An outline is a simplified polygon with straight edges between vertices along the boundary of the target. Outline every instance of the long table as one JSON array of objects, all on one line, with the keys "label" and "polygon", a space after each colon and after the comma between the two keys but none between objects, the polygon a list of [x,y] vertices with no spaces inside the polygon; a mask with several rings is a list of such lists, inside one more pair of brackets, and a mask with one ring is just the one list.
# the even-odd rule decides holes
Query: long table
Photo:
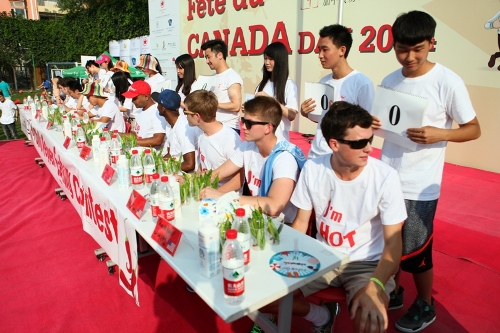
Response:
[{"label": "long table", "polygon": [[[201,224],[198,218],[198,202],[182,207],[182,218],[176,218],[175,226],[184,233],[174,257],[169,254],[151,238],[156,224],[152,219],[149,207],[139,221],[125,206],[132,189],[119,190],[116,179],[109,187],[100,178],[100,168],[95,166],[92,161],[83,161],[79,156],[76,148],[65,149],[62,145],[63,133],[45,129],[46,123],[39,123],[31,118],[31,132],[35,146],[54,177],[65,191],[82,218],[83,227],[106,251],[120,267],[120,283],[138,301],[137,283],[132,282],[137,279],[137,249],[135,232],[139,233],[142,237],[195,291],[222,319],[229,323],[244,316],[248,316],[268,332],[289,332],[291,327],[291,307],[293,291],[305,285],[325,273],[339,266],[348,260],[347,256],[287,226],[282,229],[280,244],[268,245],[261,251],[251,250],[251,261],[249,271],[245,273],[245,295],[242,303],[238,305],[230,305],[225,302],[223,294],[223,283],[221,275],[208,279],[198,273],[198,239],[197,232]],[[302,278],[285,277],[276,273],[270,266],[270,259],[276,252],[299,250],[307,253],[320,260],[320,267],[316,273]],[[268,304],[280,300],[279,326],[277,327],[259,313],[259,309]],[[146,195],[147,189],[138,191]]]}]

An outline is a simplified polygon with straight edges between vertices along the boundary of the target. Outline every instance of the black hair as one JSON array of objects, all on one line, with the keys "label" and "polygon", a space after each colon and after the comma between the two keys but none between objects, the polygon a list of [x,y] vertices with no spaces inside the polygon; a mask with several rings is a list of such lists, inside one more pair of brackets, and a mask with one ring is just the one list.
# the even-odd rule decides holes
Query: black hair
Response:
[{"label": "black hair", "polygon": [[125,102],[125,97],[121,95],[129,90],[130,85],[129,79],[131,79],[131,77],[129,73],[121,71],[118,71],[113,74],[111,78],[113,83],[115,87],[115,92],[116,96],[118,99],[122,104]]},{"label": "black hair", "polygon": [[274,60],[274,66],[272,72],[268,72],[264,64],[262,68],[263,77],[259,85],[258,91],[262,91],[269,80],[274,83],[274,96],[280,104],[285,104],[285,88],[289,73],[288,60],[288,51],[284,44],[280,42],[275,42],[268,45],[264,51],[264,55]]},{"label": "black hair", "polygon": [[436,21],[427,13],[420,11],[410,11],[410,12],[399,15],[392,26],[392,31],[394,43],[398,42],[405,45],[413,46],[426,40],[430,42],[434,36],[436,27]]},{"label": "black hair", "polygon": [[213,51],[212,52],[216,54],[220,52],[223,54],[223,58],[226,59],[228,54],[228,48],[226,44],[223,40],[219,39],[213,39],[215,40],[210,40],[206,42],[201,45],[201,49],[204,51],[209,48]]},{"label": "black hair", "polygon": [[364,109],[361,106],[352,104],[344,101],[337,101],[332,104],[321,122],[321,131],[327,143],[328,143],[330,139],[342,139],[345,137],[347,129],[357,126],[364,128],[370,128],[372,124],[372,116]]},{"label": "black hair", "polygon": [[320,37],[324,38],[329,37],[334,45],[338,48],[345,45],[346,49],[344,54],[344,58],[347,58],[348,55],[353,42],[352,35],[350,30],[344,26],[337,24],[326,26],[319,31]]},{"label": "black hair", "polygon": [[155,68],[156,72],[160,73],[162,76],[162,71],[158,58],[157,58],[153,56],[152,56],[156,61],[157,64]]},{"label": "black hair", "polygon": [[[0,96],[3,96],[4,97],[3,91],[0,90]],[[4,81],[2,80],[0,80],[0,81]]]},{"label": "black hair", "polygon": [[92,67],[90,66],[94,66],[98,68],[99,68],[99,64],[96,63],[95,60],[88,60],[85,65],[85,68]]},{"label": "black hair", "polygon": [[175,65],[179,68],[184,69],[184,75],[182,79],[178,77],[178,81],[175,91],[179,92],[181,86],[183,85],[182,93],[186,96],[190,93],[192,84],[196,79],[194,59],[188,54],[183,54],[175,59]]},{"label": "black hair", "polygon": [[78,90],[80,93],[82,90],[82,88],[79,82],[79,81],[72,79],[66,81],[64,86],[67,87],[68,87],[69,90],[73,91]]}]

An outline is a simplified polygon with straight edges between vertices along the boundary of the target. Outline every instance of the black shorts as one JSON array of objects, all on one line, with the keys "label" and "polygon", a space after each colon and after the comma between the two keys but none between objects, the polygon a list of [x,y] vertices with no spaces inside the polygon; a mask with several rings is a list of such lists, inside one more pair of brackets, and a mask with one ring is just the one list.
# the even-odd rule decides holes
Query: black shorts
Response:
[{"label": "black shorts", "polygon": [[403,244],[403,252],[401,264],[401,270],[412,273],[423,273],[433,267],[432,258],[433,226],[433,222],[435,215],[438,199],[430,201],[423,201],[405,200],[406,207],[408,216],[404,223],[402,230]]}]

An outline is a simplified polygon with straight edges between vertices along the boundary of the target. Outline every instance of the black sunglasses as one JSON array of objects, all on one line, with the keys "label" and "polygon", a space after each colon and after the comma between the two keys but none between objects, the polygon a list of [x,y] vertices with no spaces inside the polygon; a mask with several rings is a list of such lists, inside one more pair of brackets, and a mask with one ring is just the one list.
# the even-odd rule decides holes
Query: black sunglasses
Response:
[{"label": "black sunglasses", "polygon": [[241,120],[242,122],[249,131],[253,125],[265,125],[270,124],[270,122],[258,121],[254,121],[246,119],[243,117],[241,117]]},{"label": "black sunglasses", "polygon": [[374,136],[373,134],[371,137],[367,139],[353,140],[335,139],[336,140],[341,143],[349,145],[350,148],[353,149],[362,149],[366,147],[368,143],[372,143]]}]

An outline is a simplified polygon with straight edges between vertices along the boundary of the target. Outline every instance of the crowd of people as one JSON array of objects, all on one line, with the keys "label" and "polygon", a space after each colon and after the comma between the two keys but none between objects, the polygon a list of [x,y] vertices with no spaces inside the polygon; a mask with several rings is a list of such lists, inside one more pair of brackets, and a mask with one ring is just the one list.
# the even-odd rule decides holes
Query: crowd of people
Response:
[{"label": "crowd of people", "polygon": [[[214,169],[212,176],[220,179],[218,189],[205,188],[199,194],[204,198],[217,198],[230,191],[240,192],[240,204],[259,205],[269,216],[280,216],[295,229],[305,233],[312,224],[316,231],[313,237],[348,254],[350,261],[295,292],[292,313],[311,321],[315,332],[330,332],[340,308],[338,304],[328,303],[320,306],[306,302],[303,297],[330,286],[342,286],[346,291],[347,301],[356,332],[382,332],[388,328],[387,310],[403,307],[403,288],[398,281],[402,270],[412,273],[418,294],[405,315],[394,324],[402,332],[418,332],[432,323],[436,317],[432,294],[433,270],[432,257],[433,221],[440,192],[446,142],[463,142],[480,137],[480,127],[463,81],[454,73],[439,63],[433,63],[427,57],[434,43],[435,21],[430,15],[418,10],[399,15],[392,27],[395,55],[401,67],[385,77],[381,86],[429,99],[423,127],[407,129],[407,137],[418,145],[414,152],[386,139],[383,145],[380,161],[370,156],[374,134],[383,122],[370,114],[374,97],[374,85],[368,77],[350,66],[347,60],[352,43],[351,31],[342,25],[327,25],[319,31],[319,59],[323,68],[332,71],[318,81],[334,87],[335,101],[320,118],[308,158],[289,139],[290,124],[299,115],[308,118],[317,105],[309,96],[299,105],[296,83],[289,76],[287,48],[280,42],[269,43],[263,54],[262,79],[253,92],[255,97],[243,103],[242,94],[243,79],[227,64],[228,46],[221,40],[210,40],[201,45],[207,65],[214,71],[213,91],[191,90],[196,79],[194,60],[186,53],[176,59],[178,81],[174,90],[157,88],[164,79],[158,59],[151,55],[142,55],[137,67],[147,75],[145,80],[131,80],[127,62],[119,61],[115,64],[105,54],[85,66],[90,76],[83,88],[76,79],[54,78],[54,96],[68,108],[86,112],[93,120],[125,135],[136,136],[138,145],[163,149],[165,157],[182,158],[182,170],[186,172],[203,172]],[[272,321],[278,310],[278,303],[261,308]],[[451,128],[452,121],[458,122],[458,128]],[[251,332],[261,332],[255,325]]]}]

